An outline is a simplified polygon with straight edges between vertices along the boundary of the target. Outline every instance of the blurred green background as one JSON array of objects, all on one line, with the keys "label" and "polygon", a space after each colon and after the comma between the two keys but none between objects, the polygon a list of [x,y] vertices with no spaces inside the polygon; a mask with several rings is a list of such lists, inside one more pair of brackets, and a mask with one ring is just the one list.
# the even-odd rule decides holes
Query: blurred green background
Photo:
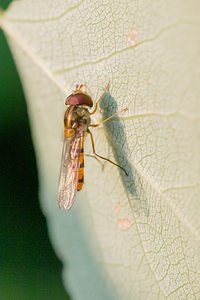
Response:
[{"label": "blurred green background", "polygon": [[[38,196],[38,180],[36,166],[35,156],[32,143],[28,118],[27,113],[26,104],[18,75],[4,36],[0,29],[0,140],[0,155],[1,159],[0,176],[0,282],[0,300],[25,300],[29,299],[39,300],[52,299],[56,300],[69,299],[63,287],[61,278],[62,266],[56,257],[54,253],[48,238],[46,223],[45,219],[40,210]],[[11,1],[5,0],[0,0],[0,7],[6,9]]]}]

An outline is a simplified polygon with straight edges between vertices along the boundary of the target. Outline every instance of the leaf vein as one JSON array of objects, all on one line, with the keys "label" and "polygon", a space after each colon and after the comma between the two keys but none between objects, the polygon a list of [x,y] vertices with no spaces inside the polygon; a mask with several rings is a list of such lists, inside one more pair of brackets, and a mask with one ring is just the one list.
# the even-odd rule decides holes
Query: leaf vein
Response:
[{"label": "leaf vein", "polygon": [[10,18],[6,16],[5,15],[5,19],[11,23],[15,23],[13,22],[20,23],[43,23],[53,21],[57,21],[61,19],[70,12],[73,11],[73,10],[78,8],[84,1],[85,0],[81,0],[78,4],[71,7],[67,10],[65,11],[61,14],[56,17],[52,17],[41,19],[31,19],[33,20],[28,19],[24,19]]}]

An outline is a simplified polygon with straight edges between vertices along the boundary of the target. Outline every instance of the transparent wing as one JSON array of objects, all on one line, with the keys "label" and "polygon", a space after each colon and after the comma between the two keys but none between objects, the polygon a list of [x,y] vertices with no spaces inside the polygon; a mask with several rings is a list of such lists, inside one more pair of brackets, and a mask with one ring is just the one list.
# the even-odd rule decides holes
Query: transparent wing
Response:
[{"label": "transparent wing", "polygon": [[79,172],[79,147],[80,137],[78,136],[74,136],[70,138],[68,138],[64,137],[63,150],[62,154],[61,169],[59,187],[58,197],[59,201],[59,205],[60,209],[70,209],[74,202],[77,189]]}]

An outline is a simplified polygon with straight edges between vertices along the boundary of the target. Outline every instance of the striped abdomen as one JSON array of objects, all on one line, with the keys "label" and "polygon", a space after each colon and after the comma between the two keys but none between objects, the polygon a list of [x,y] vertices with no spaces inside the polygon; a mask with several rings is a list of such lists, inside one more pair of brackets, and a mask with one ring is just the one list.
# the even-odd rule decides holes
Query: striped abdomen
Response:
[{"label": "striped abdomen", "polygon": [[79,164],[80,162],[79,173],[78,182],[77,191],[80,191],[82,188],[84,180],[84,137],[81,137],[79,143],[78,149],[79,155]]}]

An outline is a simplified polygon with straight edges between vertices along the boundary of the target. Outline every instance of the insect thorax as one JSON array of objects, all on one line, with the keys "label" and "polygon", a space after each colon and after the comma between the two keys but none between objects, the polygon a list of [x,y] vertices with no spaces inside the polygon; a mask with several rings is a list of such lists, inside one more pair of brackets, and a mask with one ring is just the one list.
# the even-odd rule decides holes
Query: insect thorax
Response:
[{"label": "insect thorax", "polygon": [[[87,132],[91,121],[90,116],[88,109],[84,106],[78,106],[70,105],[67,109],[64,116],[64,123],[65,129],[69,131],[70,136],[73,135],[72,132],[79,132],[80,134],[84,132]],[[71,134],[70,133],[69,129],[72,129]]]}]

